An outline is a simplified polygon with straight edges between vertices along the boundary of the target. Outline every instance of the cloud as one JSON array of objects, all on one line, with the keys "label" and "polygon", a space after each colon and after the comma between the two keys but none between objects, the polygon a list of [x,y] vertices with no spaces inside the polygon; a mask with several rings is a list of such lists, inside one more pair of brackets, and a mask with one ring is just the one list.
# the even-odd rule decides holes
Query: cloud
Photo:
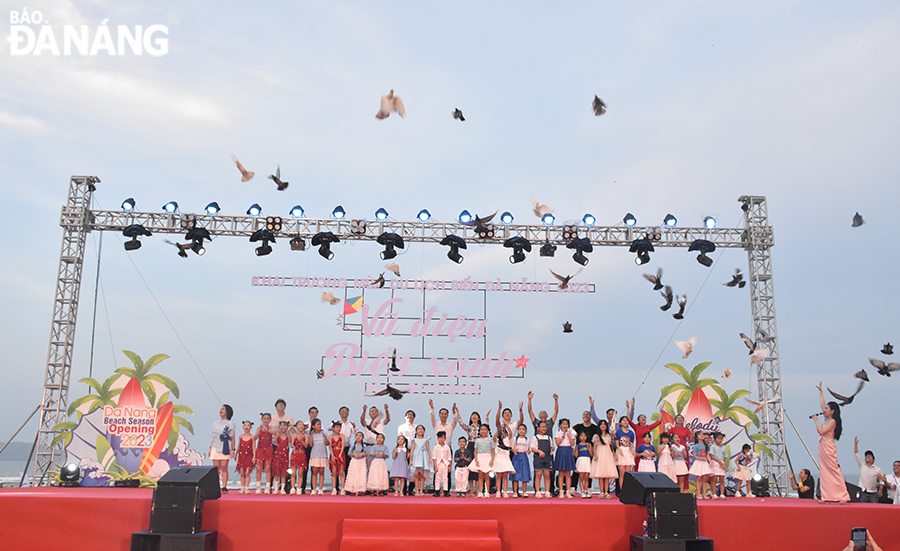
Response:
[{"label": "cloud", "polygon": [[45,126],[43,122],[36,118],[28,116],[18,115],[5,111],[0,111],[0,125],[12,126],[15,130],[38,134],[45,132]]}]

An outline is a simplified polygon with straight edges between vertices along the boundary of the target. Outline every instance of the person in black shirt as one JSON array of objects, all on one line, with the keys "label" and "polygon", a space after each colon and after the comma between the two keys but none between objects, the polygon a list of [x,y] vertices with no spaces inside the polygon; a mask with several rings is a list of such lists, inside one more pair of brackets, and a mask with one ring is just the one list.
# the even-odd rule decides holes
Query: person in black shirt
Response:
[{"label": "person in black shirt", "polygon": [[[576,432],[576,441],[579,441],[581,433],[587,433],[587,443],[593,447],[593,438],[598,432],[598,426],[592,423],[592,416],[590,411],[584,411],[582,416],[583,422],[572,427]],[[587,477],[587,486],[589,492],[593,481],[587,474],[582,473],[572,472],[573,478],[572,485],[573,489],[579,486],[581,476]]]},{"label": "person in black shirt", "polygon": [[815,499],[815,480],[811,475],[811,473],[807,468],[800,471],[799,484],[795,481],[794,473],[789,470],[789,477],[792,488],[798,492],[798,497],[802,499]]}]

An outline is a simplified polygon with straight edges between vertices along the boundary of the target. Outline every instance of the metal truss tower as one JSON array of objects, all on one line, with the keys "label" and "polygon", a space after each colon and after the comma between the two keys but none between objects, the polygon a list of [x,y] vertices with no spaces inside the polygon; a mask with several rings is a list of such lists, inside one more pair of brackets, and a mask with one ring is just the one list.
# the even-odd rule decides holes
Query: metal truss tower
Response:
[{"label": "metal truss tower", "polygon": [[762,432],[773,439],[767,444],[773,452],[773,457],[763,456],[763,472],[768,472],[774,480],[774,486],[778,495],[785,495],[788,487],[782,396],[782,383],[779,360],[774,301],[773,272],[770,249],[774,244],[773,230],[768,221],[766,198],[761,196],[741,196],[739,200],[745,213],[746,236],[745,240],[748,257],[752,323],[754,327],[754,339],[758,347],[769,348],[770,356],[757,363],[758,400],[765,403],[761,418]]},{"label": "metal truss tower", "polygon": [[[773,231],[768,221],[765,197],[743,196],[739,198],[746,216],[744,228],[629,227],[621,223],[613,226],[518,224],[497,224],[492,226],[493,236],[477,237],[474,227],[457,223],[385,220],[361,221],[283,217],[280,230],[271,233],[278,238],[309,239],[321,232],[331,232],[342,241],[375,241],[383,232],[394,233],[411,242],[439,243],[445,237],[455,235],[468,241],[501,246],[510,237],[521,237],[538,246],[546,243],[564,247],[573,245],[574,236],[589,241],[592,246],[629,247],[637,239],[650,239],[656,248],[688,248],[697,240],[709,241],[717,247],[745,249],[748,254],[752,317],[756,342],[770,349],[772,356],[758,363],[758,400],[767,401],[762,420],[764,433],[774,440],[766,443],[773,450],[774,458],[764,457],[764,469],[773,475],[776,490],[780,495],[787,485],[781,394],[781,380],[778,358],[770,248],[774,245]],[[131,225],[140,225],[152,233],[181,234],[193,227],[206,229],[211,236],[249,237],[267,226],[265,217],[90,210],[91,196],[99,179],[93,176],[72,176],[70,181],[68,200],[62,210],[61,221],[63,236],[44,385],[41,418],[37,436],[37,451],[32,480],[35,485],[46,483],[46,474],[61,460],[61,445],[52,446],[55,425],[65,419],[85,242],[90,231],[122,231]]]},{"label": "metal truss tower", "polygon": [[86,236],[89,230],[91,196],[99,179],[92,176],[72,176],[70,180],[68,199],[62,210],[60,224],[63,228],[63,235],[53,309],[48,356],[45,373],[40,422],[37,437],[37,446],[31,484],[42,485],[48,472],[54,468],[57,460],[61,460],[62,448],[61,444],[52,445],[55,425],[66,418],[69,385]]}]

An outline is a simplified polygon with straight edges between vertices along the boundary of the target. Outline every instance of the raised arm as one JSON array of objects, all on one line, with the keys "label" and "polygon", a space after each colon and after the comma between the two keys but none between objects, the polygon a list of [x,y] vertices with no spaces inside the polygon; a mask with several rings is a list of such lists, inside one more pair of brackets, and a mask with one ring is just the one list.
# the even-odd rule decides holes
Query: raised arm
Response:
[{"label": "raised arm", "polygon": [[555,394],[553,395],[554,401],[554,411],[552,416],[552,420],[554,424],[556,423],[558,415],[559,407],[558,400],[558,396],[559,395]]},{"label": "raised arm", "polygon": [[363,405],[363,409],[360,418],[360,422],[362,427],[366,427],[367,425],[366,421],[365,420],[365,415],[368,410],[367,405]]},{"label": "raised arm", "polygon": [[388,404],[384,404],[385,414],[385,420],[384,424],[385,426],[390,423],[391,419]]},{"label": "raised arm", "polygon": [[523,406],[523,402],[519,402],[519,418],[518,422],[516,426],[516,431],[518,428],[518,426],[524,423]]},{"label": "raised arm", "polygon": [[823,412],[826,405],[824,394],[822,390],[822,382],[820,382],[817,386],[818,391],[819,389],[820,395],[820,407]]},{"label": "raised arm", "polygon": [[433,427],[437,424],[436,421],[434,413],[434,407],[433,400],[429,398],[430,414],[430,418],[432,426]]},{"label": "raised arm", "polygon": [[534,423],[534,422],[536,418],[533,412],[532,405],[533,392],[529,391],[527,395],[528,402],[527,403],[527,407],[529,416],[532,423]]},{"label": "raised arm", "polygon": [[502,401],[498,401],[498,409],[496,413],[495,420],[495,425],[499,431],[500,425],[500,418],[502,407]]},{"label": "raised arm", "polygon": [[589,396],[590,408],[590,414],[594,423],[597,424],[602,420],[598,417],[595,411],[595,403],[593,398]]}]

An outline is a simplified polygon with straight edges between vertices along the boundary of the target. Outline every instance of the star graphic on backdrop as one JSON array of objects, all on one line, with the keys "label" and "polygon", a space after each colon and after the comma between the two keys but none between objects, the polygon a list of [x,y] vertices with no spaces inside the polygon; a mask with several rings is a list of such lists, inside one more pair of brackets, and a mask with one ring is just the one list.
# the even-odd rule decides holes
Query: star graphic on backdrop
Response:
[{"label": "star graphic on backdrop", "polygon": [[521,367],[523,369],[527,367],[527,363],[530,359],[525,357],[524,353],[520,358],[517,358],[514,360],[516,365],[514,366],[517,368]]}]

